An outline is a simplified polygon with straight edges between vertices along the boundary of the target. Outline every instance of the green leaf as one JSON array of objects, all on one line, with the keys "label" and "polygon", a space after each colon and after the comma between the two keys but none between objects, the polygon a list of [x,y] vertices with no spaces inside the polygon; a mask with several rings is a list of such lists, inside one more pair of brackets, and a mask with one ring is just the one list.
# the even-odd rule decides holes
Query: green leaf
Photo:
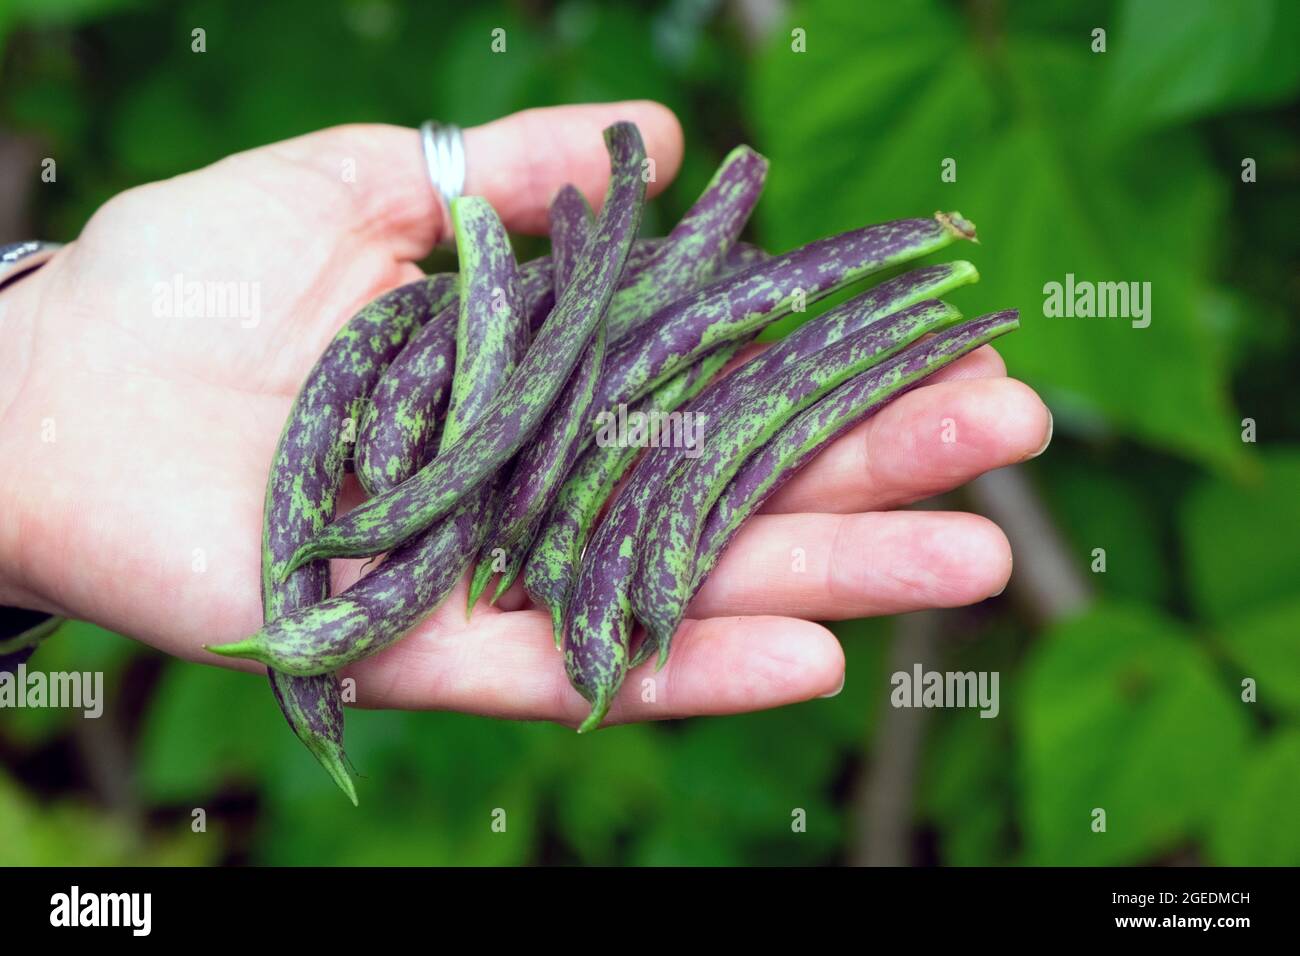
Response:
[{"label": "green leaf", "polygon": [[1288,447],[1267,452],[1258,468],[1247,477],[1235,482],[1223,477],[1206,477],[1190,494],[1182,510],[1182,533],[1187,545],[1189,589],[1200,613],[1226,627],[1234,617],[1300,593],[1300,506],[1300,449]]},{"label": "green leaf", "polygon": [[639,831],[672,796],[665,783],[669,740],[650,726],[613,727],[583,738],[580,746],[567,748],[557,765],[556,810],[561,833],[583,863],[603,866],[618,863],[617,850],[626,837]]},{"label": "green leaf", "polygon": [[[1143,608],[1100,605],[1084,616],[1053,628],[1036,648],[1023,677],[1023,708],[1018,714],[1025,806],[1026,863],[1062,865],[1140,863],[1198,836],[1230,793],[1248,736],[1243,707],[1191,638],[1177,624]],[[1106,811],[1106,833],[1091,830],[1096,808]]]},{"label": "green leaf", "polygon": [[1024,638],[1017,627],[995,618],[989,625],[944,645],[942,662],[927,662],[942,670],[962,672],[996,671],[999,675],[999,710],[997,718],[983,718],[974,710],[937,711],[926,730],[927,741],[916,801],[918,816],[939,830],[940,860],[946,865],[1003,865],[1011,862],[1018,799],[1014,788],[1013,731],[1020,696],[1007,690],[1019,686],[1017,674],[1007,668],[1019,655],[1018,647]]},{"label": "green leaf", "polygon": [[[1156,499],[1144,484],[1124,473],[1118,460],[1098,462],[1094,453],[1077,454],[1070,448],[1049,454],[1027,466],[1046,478],[1036,483],[1046,495],[1068,541],[1075,564],[1092,585],[1112,597],[1158,603],[1168,595],[1170,582],[1169,566],[1162,549],[1163,539]],[[1106,573],[1092,574],[1093,549],[1105,549]]]},{"label": "green leaf", "polygon": [[139,6],[139,0],[7,0],[0,8],[0,42],[8,32],[18,27],[43,28],[72,25],[92,21],[121,10]]},{"label": "green leaf", "polygon": [[211,826],[207,833],[194,834],[187,825],[169,834],[138,832],[119,816],[71,800],[35,801],[4,773],[0,771],[0,866],[158,866],[204,865],[215,863],[222,845],[221,834]]},{"label": "green leaf", "polygon": [[[88,622],[68,620],[43,639],[33,655],[27,662],[27,672],[103,672],[103,707],[112,708],[119,700],[118,690],[120,674],[127,661],[136,654],[154,653],[135,642]],[[30,747],[40,745],[68,727],[72,721],[83,719],[81,710],[48,708],[22,708],[6,712],[0,730],[4,737]]]},{"label": "green leaf", "polygon": [[547,102],[562,103],[616,101],[625,99],[650,98],[674,107],[683,98],[667,77],[663,59],[655,43],[657,31],[644,10],[622,5],[570,2],[557,9],[555,22],[558,41],[546,65],[546,82],[539,85]]},{"label": "green leaf", "polygon": [[800,720],[806,732],[852,752],[860,750],[864,743],[871,740],[881,713],[880,687],[888,686],[887,656],[895,622],[887,617],[834,622],[827,624],[841,644],[845,658],[845,685],[836,696],[800,705]]},{"label": "green leaf", "polygon": [[[315,766],[315,761],[298,743],[277,708],[265,677],[178,661],[169,662],[147,712],[139,748],[137,775],[143,793],[156,802],[175,802],[203,797],[228,782],[241,781],[248,785],[270,771],[281,760],[296,760]],[[321,790],[335,790],[328,777],[315,768]]]},{"label": "green leaf", "polygon": [[[502,4],[473,4],[457,21],[440,53],[432,59],[437,87],[434,94],[448,117],[465,126],[488,122],[513,111],[537,91],[538,70],[546,51],[544,31],[521,19],[517,11]],[[494,30],[504,30],[505,52],[493,52]]]},{"label": "green leaf", "polygon": [[1300,815],[1295,811],[1300,805],[1300,731],[1292,728],[1275,735],[1254,753],[1239,779],[1239,786],[1233,797],[1225,802],[1216,817],[1209,844],[1213,863],[1227,866],[1300,866]]},{"label": "green leaf", "polygon": [[1127,129],[1204,117],[1231,107],[1260,107],[1282,102],[1300,87],[1300,60],[1294,54],[1300,39],[1300,10],[1292,0],[1236,0],[1228,5],[1218,0],[1129,0],[1122,7],[1108,37],[1114,48],[1106,55],[1113,58],[1106,98],[1106,114]]},{"label": "green leaf", "polygon": [[1241,678],[1251,677],[1256,683],[1259,705],[1271,712],[1281,711],[1293,716],[1300,716],[1300,599],[1293,598],[1226,623],[1218,640],[1230,658],[1242,668]]},{"label": "green leaf", "polygon": [[471,861],[456,858],[453,835],[447,821],[427,794],[408,789],[381,789],[375,785],[391,782],[372,779],[361,780],[360,807],[354,808],[336,795],[322,792],[301,796],[289,802],[276,793],[260,816],[255,862],[261,865],[427,866],[461,864]]},{"label": "green leaf", "polygon": [[[952,6],[929,3],[896,4],[863,17],[857,4],[822,0],[799,9],[796,23],[808,32],[808,53],[792,53],[788,34],[781,33],[757,63],[753,108],[760,149],[773,161],[768,190],[758,210],[765,244],[778,251],[836,231],[893,218],[955,208],[978,224],[983,245],[959,249],[980,267],[981,281],[953,298],[969,314],[1011,307],[1021,308],[1022,329],[997,343],[1012,372],[1043,391],[1056,412],[1058,429],[1097,419],[1148,443],[1226,467],[1244,456],[1232,430],[1223,357],[1198,305],[1211,271],[1228,187],[1196,135],[1177,131],[1143,141],[1140,151],[1112,137],[1094,105],[1108,62],[1088,52],[1086,35],[1010,29],[994,43],[982,42],[979,23],[967,23]],[[1080,281],[1150,283],[1149,328],[1133,328],[1133,318],[1070,318],[1045,316],[1046,283],[1065,283],[1068,273]],[[956,182],[940,180],[945,159],[956,160]]]},{"label": "green leaf", "polygon": [[[683,727],[675,740],[665,776],[665,788],[672,797],[661,805],[658,818],[649,818],[635,831],[632,861],[639,865],[722,865],[743,863],[812,863],[826,860],[842,838],[843,822],[840,811],[829,800],[830,784],[838,763],[838,750],[808,728],[805,718],[816,703],[756,714],[691,722]],[[794,824],[806,819],[806,830],[797,833]]]},{"label": "green leaf", "polygon": [[64,623],[43,642],[30,664],[46,671],[105,671],[107,677],[118,672],[130,658],[137,654],[156,653],[140,644],[89,622],[70,620]]},{"label": "green leaf", "polygon": [[1012,826],[1011,813],[1013,807],[1011,746],[1005,720],[981,719],[974,713],[943,714],[930,731],[932,739],[925,751],[919,810],[941,831],[942,862],[951,866],[1006,864]]}]

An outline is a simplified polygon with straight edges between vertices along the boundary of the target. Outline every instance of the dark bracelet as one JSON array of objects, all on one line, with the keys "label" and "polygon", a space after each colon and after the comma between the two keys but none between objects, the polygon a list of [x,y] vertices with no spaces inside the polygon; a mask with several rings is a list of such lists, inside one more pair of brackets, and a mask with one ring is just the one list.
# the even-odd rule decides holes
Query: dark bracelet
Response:
[{"label": "dark bracelet", "polygon": [[0,245],[0,290],[16,279],[31,272],[49,260],[61,248],[63,244],[31,240]]}]

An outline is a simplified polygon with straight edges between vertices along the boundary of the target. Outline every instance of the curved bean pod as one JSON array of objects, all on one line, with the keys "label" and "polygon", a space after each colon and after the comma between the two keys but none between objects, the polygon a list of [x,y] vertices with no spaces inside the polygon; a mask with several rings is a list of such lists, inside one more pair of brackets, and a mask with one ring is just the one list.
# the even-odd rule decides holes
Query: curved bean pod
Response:
[{"label": "curved bean pod", "polygon": [[[565,184],[556,195],[548,210],[549,227],[552,249],[551,255],[554,265],[554,290],[557,298],[570,281],[579,257],[590,234],[594,217],[590,206],[582,193],[570,184]],[[627,266],[631,267],[631,254]]]},{"label": "curved bean pod", "polygon": [[[507,504],[475,572],[469,594],[469,607],[473,607],[494,572],[501,574],[491,602],[495,603],[514,581],[533,552],[532,545],[564,482],[586,446],[585,421],[573,420],[577,428],[558,433],[564,422],[547,423],[536,441],[520,455],[507,494]],[[642,399],[643,408],[631,411],[629,415],[650,416],[666,414],[706,385],[746,342],[742,340],[716,350]],[[571,502],[570,507],[582,507],[582,512],[569,516],[571,522],[593,522],[600,506],[640,449],[630,445],[626,449],[612,448],[597,456],[590,466],[605,472],[600,481],[611,480],[598,498]],[[558,553],[549,546],[538,559],[536,576],[551,575],[555,583],[547,589],[539,580],[536,585],[537,594],[549,589],[551,595],[541,602],[551,609],[558,648],[562,633],[560,589],[566,593],[574,570],[542,572],[541,561],[553,564]],[[747,246],[734,258],[745,266],[768,257],[759,247]],[[584,411],[590,408],[591,395],[583,392]],[[668,406],[654,398],[662,391],[661,400],[676,396]],[[583,497],[598,493],[598,488],[588,486]],[[694,371],[702,367],[709,372],[703,379]],[[573,399],[563,398],[560,405],[571,407]]]},{"label": "curved bean pod", "polygon": [[929,340],[915,343],[891,359],[850,379],[784,425],[763,447],[745,460],[713,507],[701,532],[690,596],[694,597],[740,528],[787,481],[833,441],[901,395],[923,384],[931,374],[984,344],[1019,327],[1017,310],[1008,310],[972,319],[945,330]]},{"label": "curved bean pod", "polygon": [[[601,508],[642,449],[634,444],[611,442],[592,446],[581,455],[561,486],[529,551],[524,568],[524,587],[532,600],[548,609],[551,614],[557,650],[562,647],[564,612],[583,551],[593,531]],[[658,388],[627,413],[629,417],[668,413],[689,401],[712,380],[742,347],[742,343],[735,343],[705,357]]]},{"label": "curved bean pod", "polygon": [[596,407],[607,408],[638,398],[678,370],[723,343],[744,336],[789,313],[799,302],[812,303],[870,274],[941,249],[959,238],[974,238],[975,228],[957,213],[938,213],[934,218],[898,220],[829,237],[752,266],[661,309],[643,327],[616,344],[609,354],[609,373],[602,382]]},{"label": "curved bean pod", "polygon": [[455,365],[448,411],[439,448],[439,457],[460,442],[472,421],[476,420],[505,383],[514,365],[505,358],[527,348],[527,326],[516,315],[518,308],[518,270],[508,234],[492,206],[483,197],[463,197],[453,202],[452,215],[462,282],[457,328]]},{"label": "curved bean pod", "polygon": [[538,433],[537,439],[520,452],[503,491],[490,536],[472,579],[468,597],[468,609],[472,608],[493,575],[501,574],[492,602],[496,601],[515,579],[524,562],[538,524],[581,449],[590,406],[604,361],[606,332],[602,325],[597,331],[594,341]]},{"label": "curved bean pod", "polygon": [[[455,340],[458,318],[455,301],[416,332],[382,375],[363,410],[358,428],[354,457],[355,471],[364,490],[373,496],[407,479],[426,462],[436,448],[439,421],[445,416],[455,364]],[[552,259],[543,256],[519,267],[518,294],[532,330],[538,329],[554,305]]]},{"label": "curved bean pod", "polygon": [[[271,621],[246,640],[209,649],[218,654],[251,658],[291,674],[307,676],[333,670],[387,647],[435,608],[454,587],[481,545],[492,512],[496,481],[481,485],[434,525],[391,553],[381,565],[341,594]],[[474,386],[477,381],[498,382],[508,377],[527,347],[528,328],[521,309],[508,300],[502,308],[499,292],[516,288],[514,259],[504,227],[484,199],[466,196],[452,203],[452,214],[462,266],[458,330],[458,368],[440,454],[463,439],[492,397]]]},{"label": "curved bean pod", "polygon": [[359,482],[368,495],[374,495],[410,476],[434,446],[439,417],[445,414],[454,367],[457,305],[453,302],[416,333],[381,378],[362,413],[354,455],[354,469]]},{"label": "curved bean pod", "polygon": [[[412,476],[436,448],[438,423],[445,415],[455,358],[456,310],[450,307],[418,330],[381,377],[361,413],[354,455],[354,469],[364,490],[372,497]],[[555,256],[542,256],[519,266],[519,295],[528,316],[530,328],[535,334],[555,304]],[[663,249],[663,239],[642,239],[635,242],[623,274],[629,282]],[[737,243],[727,252],[721,272],[724,276],[768,257],[766,251],[749,243]],[[565,202],[577,202],[590,215],[585,198],[576,191]],[[581,244],[571,244],[574,257],[581,251]]]},{"label": "curved bean pod", "polygon": [[[574,581],[565,637],[566,668],[571,682],[595,706],[585,730],[598,724],[630,664],[628,656],[632,625],[629,591],[635,566],[635,546],[640,525],[654,495],[664,485],[683,451],[679,449],[663,448],[650,451],[635,469],[588,548]],[[872,288],[803,325],[705,391],[689,406],[692,413],[714,421],[747,383],[767,380],[774,372],[840,341],[844,336],[898,310],[977,279],[973,265],[960,261],[914,270]],[[641,652],[651,646],[643,640]]]},{"label": "curved bean pod", "polygon": [[748,146],[740,146],[729,153],[696,201],[662,243],[655,256],[635,275],[625,279],[610,303],[607,319],[610,341],[617,341],[641,325],[667,303],[693,291],[718,270],[748,219],[761,193],[768,168],[767,160]]},{"label": "curved bean pod", "polygon": [[[342,327],[308,375],[288,414],[271,465],[265,501],[262,549],[262,594],[264,621],[268,622],[323,600],[328,594],[329,576],[326,562],[312,562],[280,580],[275,569],[332,516],[344,473],[343,462],[347,455],[346,424],[415,327],[426,321],[455,295],[455,276],[445,274],[428,277],[385,294],[363,308]],[[327,674],[311,678],[297,678],[271,670],[269,676],[275,697],[292,729],[355,805],[356,792],[347,770],[343,742],[343,711],[336,678]]]},{"label": "curved bean pod", "polygon": [[777,376],[748,383],[727,406],[721,422],[710,430],[703,454],[692,460],[681,460],[670,483],[653,499],[648,520],[642,525],[637,544],[638,558],[630,592],[633,611],[659,649],[659,667],[666,663],[672,636],[684,614],[694,573],[696,549],[709,509],[748,455],[770,439],[791,418],[843,382],[891,356],[909,344],[960,319],[958,310],[936,300],[925,301],[854,332],[840,341],[782,370]]},{"label": "curved bean pod", "polygon": [[[602,321],[590,346],[533,441],[519,453],[500,497],[500,507],[471,578],[466,609],[470,612],[493,575],[500,574],[499,584],[490,601],[494,603],[516,578],[542,517],[560,483],[573,464],[586,421],[588,411],[604,362],[607,331]],[[556,296],[563,294],[592,229],[592,213],[585,199],[575,187],[566,184],[553,201],[549,211]]]},{"label": "curved bean pod", "polygon": [[640,222],[646,187],[640,172],[645,150],[635,126],[620,122],[606,130],[605,138],[610,151],[612,171],[605,205],[572,279],[514,375],[496,397],[468,435],[400,485],[373,498],[325,527],[289,559],[282,573],[288,573],[308,561],[326,557],[372,555],[397,546],[431,524],[499,470],[535,434],[590,341],[613,294]]}]

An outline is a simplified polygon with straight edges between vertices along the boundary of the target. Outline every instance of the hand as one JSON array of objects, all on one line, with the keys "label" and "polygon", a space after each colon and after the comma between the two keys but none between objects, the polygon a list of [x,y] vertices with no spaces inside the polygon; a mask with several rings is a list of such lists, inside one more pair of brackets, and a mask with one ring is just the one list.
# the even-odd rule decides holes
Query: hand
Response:
[{"label": "hand", "polygon": [[[417,132],[392,126],[335,128],[227,158],[204,170],[126,192],[102,207],[76,241],[38,272],[1,293],[0,457],[11,466],[0,478],[0,599],[94,621],[187,659],[237,666],[200,648],[245,637],[261,624],[259,559],[263,493],[273,450],[297,387],[335,331],[362,303],[421,274],[414,263],[450,232],[427,181]],[[890,510],[1035,454],[1050,435],[1050,415],[1030,389],[1007,378],[997,353],[986,346],[846,436],[787,486],[740,535],[697,599],[650,706],[629,692],[611,710],[612,721],[760,709],[831,693],[843,682],[843,655],[833,635],[806,619],[844,618],[970,603],[1002,590],[1012,568],[1009,546],[998,528],[978,516]],[[578,723],[588,706],[567,684],[546,613],[530,608],[516,585],[496,609],[480,606],[467,623],[462,589],[396,646],[352,668],[362,706],[447,709]],[[598,204],[608,171],[599,131],[616,118],[636,121],[657,164],[656,192],[674,176],[681,160],[681,132],[671,113],[653,103],[531,110],[466,132],[468,192],[487,196],[512,230],[544,232],[547,202],[562,183],[573,182]],[[245,283],[243,307],[196,319],[164,293],[178,282]],[[357,580],[363,562],[335,561],[335,591]],[[784,572],[795,546],[807,551],[807,573]],[[943,418],[955,421],[959,441],[946,445],[936,437]]]}]

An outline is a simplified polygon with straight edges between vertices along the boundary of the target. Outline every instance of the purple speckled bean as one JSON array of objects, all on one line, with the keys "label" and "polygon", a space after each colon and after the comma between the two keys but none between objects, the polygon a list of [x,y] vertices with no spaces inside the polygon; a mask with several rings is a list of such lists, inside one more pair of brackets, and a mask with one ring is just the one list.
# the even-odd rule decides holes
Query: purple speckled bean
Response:
[{"label": "purple speckled bean", "polygon": [[[361,485],[369,495],[375,495],[409,478],[429,457],[436,448],[439,421],[445,416],[455,364],[458,307],[455,301],[417,331],[379,379],[361,415],[355,450],[355,470]],[[518,294],[532,331],[538,329],[554,305],[552,259],[543,256],[519,267]]]},{"label": "purple speckled bean", "polygon": [[[358,407],[415,328],[428,320],[456,294],[454,275],[434,275],[391,291],[363,308],[339,331],[306,378],[285,422],[270,468],[264,511],[262,567],[262,598],[265,623],[321,601],[328,596],[329,577],[327,561],[313,561],[280,580],[275,570],[332,516],[343,477],[347,447],[345,422],[356,417]],[[356,792],[347,770],[343,744],[343,710],[336,678],[329,674],[300,679],[273,670],[268,674],[278,703],[295,733],[355,804]]]},{"label": "purple speckled bean", "polygon": [[[500,506],[471,579],[468,595],[468,609],[472,609],[493,576],[499,574],[499,583],[490,601],[495,602],[517,577],[541,520],[580,451],[590,404],[603,366],[607,332],[603,321],[590,346],[532,442],[519,452],[499,498]],[[560,296],[569,282],[592,228],[592,212],[581,192],[569,184],[560,190],[549,209],[556,296]]]},{"label": "purple speckled bean", "polygon": [[740,146],[730,152],[696,201],[662,243],[655,255],[636,274],[626,277],[610,303],[607,318],[609,339],[616,342],[641,325],[666,304],[694,291],[719,270],[748,219],[761,193],[768,167],[767,160],[748,146]]},{"label": "purple speckled bean", "polygon": [[613,345],[595,407],[605,409],[634,400],[677,371],[725,342],[748,335],[792,310],[801,300],[809,304],[874,272],[937,251],[959,238],[974,238],[974,227],[957,213],[938,213],[934,218],[898,220],[837,235],[756,264],[665,307],[645,322],[645,326]]},{"label": "purple speckled bean", "polygon": [[283,574],[308,561],[325,557],[373,555],[397,546],[431,524],[499,470],[534,435],[590,343],[617,284],[642,217],[645,187],[640,171],[645,149],[634,125],[619,122],[605,131],[612,169],[608,193],[593,234],[572,279],[514,375],[496,397],[468,435],[400,485],[373,498],[328,525],[287,562]]},{"label": "purple speckled bean", "polygon": [[[564,616],[573,579],[577,573],[582,553],[592,532],[600,509],[642,449],[631,443],[610,442],[589,447],[569,471],[530,548],[524,571],[524,583],[530,598],[550,611],[557,650],[562,648]],[[629,419],[644,421],[646,417],[671,412],[694,397],[718,374],[740,349],[743,343],[735,343],[710,354],[657,388],[628,411]]]},{"label": "purple speckled bean", "polygon": [[590,234],[594,218],[590,206],[582,193],[573,186],[566,184],[556,195],[549,209],[549,226],[554,267],[554,290],[557,298],[570,281],[580,255]]},{"label": "purple speckled bean", "polygon": [[771,377],[748,383],[727,406],[719,423],[709,428],[702,455],[678,463],[671,480],[652,498],[647,519],[641,525],[635,547],[637,562],[630,593],[634,615],[659,648],[659,667],[667,660],[673,635],[685,612],[701,530],[710,508],[747,456],[771,438],[788,420],[850,378],[892,356],[923,335],[940,330],[960,319],[958,311],[936,300],[927,300],[845,336],[842,340],[787,367]]},{"label": "purple speckled bean", "polygon": [[[609,704],[629,665],[628,653],[633,621],[629,593],[636,564],[634,548],[642,521],[656,492],[666,483],[686,449],[654,449],[642,459],[588,548],[575,581],[564,645],[569,681],[594,704],[593,717],[599,722],[598,710]],[[972,264],[960,261],[916,269],[875,286],[797,328],[785,338],[703,391],[686,409],[705,424],[720,420],[733,400],[754,382],[768,381],[776,373],[890,314],[979,278]]]},{"label": "purple speckled bean", "polygon": [[[387,556],[384,562],[342,594],[266,623],[255,635],[236,643],[209,649],[216,653],[257,660],[292,674],[307,676],[333,670],[370,655],[394,642],[445,599],[479,549],[495,508],[497,479],[482,484],[436,523]],[[447,424],[443,431],[440,455],[461,440],[492,397],[483,389],[496,387],[508,377],[527,347],[528,329],[525,314],[510,297],[517,288],[515,260],[503,225],[484,199],[465,196],[451,205],[462,269],[462,285],[458,317],[457,367]]]},{"label": "purple speckled bean", "polygon": [[[634,549],[641,521],[654,494],[662,487],[685,450],[663,447],[652,451],[641,461],[588,548],[574,584],[565,641],[566,665],[572,684],[594,704],[593,715],[598,723],[627,670],[632,621],[629,593],[636,564]],[[794,330],[786,337],[704,391],[686,410],[708,422],[717,420],[748,382],[764,381],[777,371],[841,340],[843,336],[904,308],[978,278],[971,264],[959,261],[911,271],[866,291]]]},{"label": "purple speckled bean", "polygon": [[740,528],[777,490],[836,439],[906,392],[923,384],[931,374],[986,343],[1018,327],[1017,311],[1009,310],[966,321],[928,340],[913,344],[892,359],[847,381],[787,423],[761,448],[745,460],[711,510],[700,537],[691,597],[699,590]]},{"label": "purple speckled bean", "polygon": [[[372,496],[409,478],[436,448],[439,421],[445,416],[455,358],[456,309],[453,304],[417,331],[381,377],[361,413],[355,448],[355,471],[364,490]],[[543,256],[519,266],[519,294],[533,333],[537,331],[555,305],[555,256]],[[625,282],[632,281],[662,251],[664,239],[645,239],[635,242],[624,272]],[[720,275],[725,276],[769,257],[763,249],[748,243],[737,243],[728,250]],[[577,203],[589,215],[586,199],[569,185],[565,188],[576,195],[565,196],[564,203]],[[572,257],[581,251],[581,243],[572,244]]]}]

